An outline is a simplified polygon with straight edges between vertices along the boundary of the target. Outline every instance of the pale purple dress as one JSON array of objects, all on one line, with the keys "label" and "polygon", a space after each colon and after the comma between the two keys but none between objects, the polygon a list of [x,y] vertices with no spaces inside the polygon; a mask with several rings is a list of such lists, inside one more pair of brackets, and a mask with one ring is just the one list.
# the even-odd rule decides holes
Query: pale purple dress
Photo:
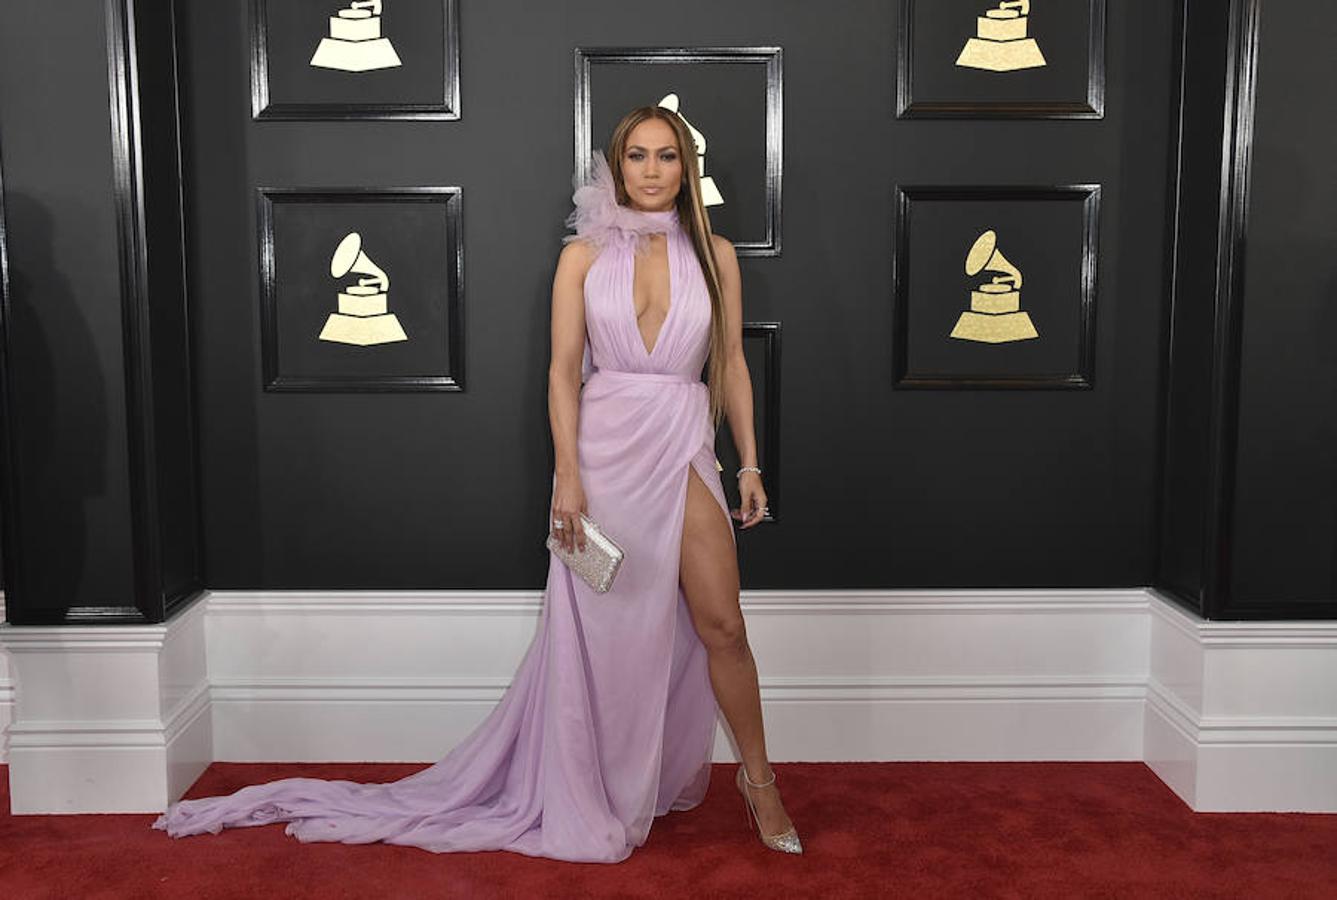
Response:
[{"label": "pale purple dress", "polygon": [[[618,862],[646,841],[654,816],[699,805],[706,793],[717,718],[704,647],[694,629],[679,582],[680,547],[689,465],[694,467],[730,521],[715,459],[706,385],[699,379],[707,353],[711,312],[708,291],[689,236],[679,228],[677,212],[646,213],[617,205],[607,161],[596,151],[591,182],[576,189],[569,225],[601,249],[584,280],[587,334],[576,444],[588,514],[624,547],[627,556],[609,592],[596,594],[551,552],[543,607],[535,636],[502,698],[483,722],[437,763],[395,783],[362,783],[294,777],[242,788],[231,795],[175,802],[152,825],[175,837],[287,821],[286,833],[304,842],[387,843],[417,846],[433,852],[501,850],[574,861]],[[632,295],[634,257],[641,233],[667,232],[672,306],[652,351],[647,352],[637,326]]]}]

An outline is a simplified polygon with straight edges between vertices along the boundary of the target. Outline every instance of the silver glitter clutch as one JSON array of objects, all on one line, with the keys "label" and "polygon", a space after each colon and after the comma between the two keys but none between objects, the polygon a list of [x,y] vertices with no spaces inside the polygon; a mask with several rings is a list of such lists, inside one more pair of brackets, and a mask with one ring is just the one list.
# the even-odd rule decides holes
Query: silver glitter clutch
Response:
[{"label": "silver glitter clutch", "polygon": [[567,551],[557,536],[550,532],[545,543],[546,547],[562,560],[570,570],[583,580],[596,592],[603,593],[608,591],[624,557],[624,550],[592,520],[581,513],[579,517],[585,536],[586,549],[582,552],[577,545],[571,551]]}]

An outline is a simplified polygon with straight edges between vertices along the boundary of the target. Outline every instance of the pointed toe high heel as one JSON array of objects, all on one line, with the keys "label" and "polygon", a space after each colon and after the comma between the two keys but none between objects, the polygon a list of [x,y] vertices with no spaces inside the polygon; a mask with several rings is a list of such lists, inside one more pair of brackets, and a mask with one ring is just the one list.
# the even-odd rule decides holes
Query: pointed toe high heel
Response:
[{"label": "pointed toe high heel", "polygon": [[749,826],[754,822],[761,842],[770,849],[788,853],[802,854],[803,850],[797,831],[793,826],[786,831],[776,835],[766,835],[761,833],[761,826],[752,799],[743,783],[755,788],[760,788],[774,783],[776,775],[773,769],[771,779],[762,783],[753,783],[747,775],[744,766],[741,764],[736,774],[735,782],[746,803]]}]

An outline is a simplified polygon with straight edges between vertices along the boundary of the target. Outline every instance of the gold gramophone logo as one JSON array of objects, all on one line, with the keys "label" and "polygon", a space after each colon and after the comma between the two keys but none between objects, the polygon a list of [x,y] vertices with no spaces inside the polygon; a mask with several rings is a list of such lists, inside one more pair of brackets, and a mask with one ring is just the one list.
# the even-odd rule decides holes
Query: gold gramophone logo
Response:
[{"label": "gold gramophone logo", "polygon": [[997,248],[996,231],[986,230],[975,240],[966,257],[965,270],[967,275],[975,276],[983,272],[996,273],[989,282],[981,283],[971,291],[970,308],[961,314],[949,337],[979,342],[1000,343],[1036,338],[1038,334],[1026,311],[1020,309],[1021,272]]},{"label": "gold gramophone logo", "polygon": [[382,0],[354,0],[328,18],[328,35],[321,40],[309,64],[313,66],[351,72],[359,72],[401,66],[401,61],[389,39],[382,35]]},{"label": "gold gramophone logo", "polygon": [[998,72],[1040,67],[1047,65],[1036,41],[1028,35],[1030,0],[1002,0],[997,7],[987,10],[983,16],[977,17],[977,35],[969,39],[956,61],[955,65]]},{"label": "gold gramophone logo", "polygon": [[329,316],[319,336],[320,340],[363,346],[408,340],[395,314],[388,312],[388,275],[362,251],[362,239],[358,232],[350,232],[340,242],[331,258],[330,273],[333,278],[342,278],[350,273],[362,274],[357,284],[345,286],[338,294],[338,311]]},{"label": "gold gramophone logo", "polygon": [[705,174],[705,155],[706,143],[705,136],[682,115],[679,108],[680,104],[678,94],[670,93],[658,102],[658,106],[677,113],[686,125],[693,139],[698,162],[703,205],[708,206],[720,205],[724,203],[723,199],[712,178]]}]

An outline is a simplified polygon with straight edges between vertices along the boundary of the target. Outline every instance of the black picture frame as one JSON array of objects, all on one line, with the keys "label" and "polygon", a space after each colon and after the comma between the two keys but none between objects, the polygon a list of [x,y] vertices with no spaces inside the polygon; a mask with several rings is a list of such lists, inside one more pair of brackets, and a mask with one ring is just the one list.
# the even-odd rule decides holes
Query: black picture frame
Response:
[{"label": "black picture frame", "polygon": [[[761,358],[758,365],[749,360],[749,370],[761,384],[764,399],[759,408],[762,414],[758,430],[758,461],[767,498],[768,513],[762,517],[767,522],[777,522],[781,510],[780,423],[781,391],[780,376],[781,322],[743,322],[742,329],[745,355],[750,347]],[[721,474],[725,495],[731,509],[738,507],[740,500],[736,472],[741,463],[727,428],[720,428],[716,435],[716,458],[722,467]]]},{"label": "black picture frame", "polygon": [[574,53],[574,140],[576,165],[586,178],[592,147],[592,67],[607,64],[683,65],[704,64],[757,65],[765,67],[764,143],[766,156],[764,163],[764,234],[757,238],[729,236],[738,256],[776,257],[781,255],[783,120],[783,52],[779,46],[735,46],[731,47],[576,47]]},{"label": "black picture frame", "polygon": [[[1092,390],[1095,385],[1097,270],[1101,185],[1095,184],[960,186],[934,185],[896,186],[892,268],[893,295],[892,384],[894,389],[1004,389]],[[919,374],[909,370],[910,308],[911,209],[913,201],[1006,201],[1081,203],[1081,243],[1077,292],[1076,367],[1068,373],[998,374],[980,372]]]},{"label": "black picture frame", "polygon": [[250,0],[251,36],[251,112],[253,120],[317,120],[340,121],[363,120],[457,120],[461,118],[460,99],[460,33],[459,0],[441,0],[445,26],[442,38],[443,78],[440,101],[429,103],[402,102],[356,103],[319,101],[305,102],[276,102],[272,100],[270,53],[271,31],[268,21],[268,0]]},{"label": "black picture frame", "polygon": [[[896,113],[897,119],[930,118],[1020,119],[1103,119],[1105,111],[1106,0],[1087,0],[1089,12],[1085,98],[1079,102],[1039,98],[1032,100],[987,100],[964,97],[956,99],[915,99],[915,15],[919,7],[931,8],[941,13],[941,4],[919,3],[914,0],[901,0],[897,39]],[[980,12],[989,7],[990,0],[979,0]]]},{"label": "black picture frame", "polygon": [[[260,186],[256,188],[263,391],[270,392],[351,392],[464,391],[462,193],[460,186],[353,187],[316,188]],[[316,204],[352,202],[442,204],[445,218],[446,246],[441,250],[445,268],[445,356],[448,364],[439,375],[405,374],[329,376],[285,372],[279,342],[279,299],[276,275],[275,208],[276,204]]]}]

